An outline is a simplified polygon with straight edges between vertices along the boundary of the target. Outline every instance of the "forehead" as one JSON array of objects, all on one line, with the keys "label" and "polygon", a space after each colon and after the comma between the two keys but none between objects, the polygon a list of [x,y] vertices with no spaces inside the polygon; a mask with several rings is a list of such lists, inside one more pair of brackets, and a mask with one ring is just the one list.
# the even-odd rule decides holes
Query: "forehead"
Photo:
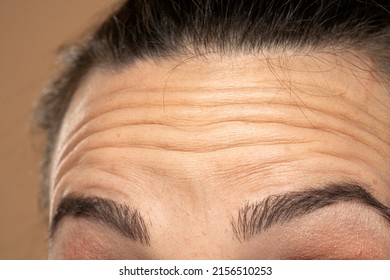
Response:
[{"label": "forehead", "polygon": [[295,189],[318,182],[349,178],[361,180],[376,187],[375,191],[385,198],[390,180],[388,168],[390,131],[389,94],[354,57],[343,57],[327,54],[299,55],[285,54],[267,57],[251,56],[220,57],[214,56],[139,62],[129,68],[116,71],[97,69],[90,74],[76,93],[65,117],[53,158],[51,170],[52,202],[71,188],[97,191],[97,186],[121,193],[125,196],[141,197],[146,194],[152,200],[169,203],[173,195],[188,205],[194,205],[195,198],[219,196],[228,197],[227,202],[238,196],[248,200],[257,193],[276,192],[280,189]]}]

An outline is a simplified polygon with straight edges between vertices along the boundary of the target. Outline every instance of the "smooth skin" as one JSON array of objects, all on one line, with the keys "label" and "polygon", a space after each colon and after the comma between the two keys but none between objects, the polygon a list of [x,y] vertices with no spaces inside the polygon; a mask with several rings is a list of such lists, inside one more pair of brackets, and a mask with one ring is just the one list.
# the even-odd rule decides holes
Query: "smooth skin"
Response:
[{"label": "smooth skin", "polygon": [[381,80],[372,70],[373,66],[358,53],[332,51],[297,53],[276,52],[267,54],[180,56],[138,62],[122,70],[94,69],[76,92],[61,128],[50,171],[52,218],[61,198],[73,193],[108,198],[139,210],[150,232],[150,246],[138,244],[108,227],[86,218],[69,216],[63,219],[51,243],[50,258],[81,259],[262,259],[390,259],[390,227],[388,221],[367,207],[353,203],[340,203],[273,227],[246,240],[240,240],[234,233],[231,221],[236,218],[238,209],[249,202],[258,201],[269,195],[302,190],[330,182],[350,180],[362,183],[373,196],[385,205],[390,206],[390,94]]}]

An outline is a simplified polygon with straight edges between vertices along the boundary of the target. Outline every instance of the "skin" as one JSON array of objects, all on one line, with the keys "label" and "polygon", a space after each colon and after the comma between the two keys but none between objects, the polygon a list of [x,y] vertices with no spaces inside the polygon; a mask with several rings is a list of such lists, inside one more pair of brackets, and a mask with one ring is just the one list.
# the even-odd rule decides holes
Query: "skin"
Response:
[{"label": "skin", "polygon": [[371,210],[363,206],[349,203],[328,207],[282,225],[278,225],[245,241],[238,240],[231,226],[231,218],[237,216],[238,209],[247,203],[260,200],[268,195],[303,189],[338,180],[352,180],[366,184],[369,192],[385,205],[390,206],[390,94],[369,69],[369,65],[352,53],[333,54],[325,51],[313,53],[278,53],[261,55],[214,55],[166,58],[155,61],[142,61],[119,71],[96,69],[92,71],[75,94],[65,118],[53,156],[51,171],[51,217],[62,197],[74,193],[109,198],[138,209],[150,230],[151,245],[144,246],[132,241],[107,227],[84,218],[66,217],[60,224],[50,249],[50,258],[135,259],[297,259],[318,258],[322,259],[359,258],[390,259],[390,228],[388,222]]}]

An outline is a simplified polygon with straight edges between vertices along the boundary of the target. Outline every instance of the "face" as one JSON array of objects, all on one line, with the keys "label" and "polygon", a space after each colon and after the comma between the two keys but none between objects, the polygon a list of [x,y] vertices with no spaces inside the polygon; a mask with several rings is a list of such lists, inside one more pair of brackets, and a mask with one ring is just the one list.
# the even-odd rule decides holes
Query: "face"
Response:
[{"label": "face", "polygon": [[390,259],[390,167],[390,95],[363,62],[350,54],[270,54],[264,57],[250,55],[232,56],[183,57],[139,62],[121,71],[93,70],[75,94],[64,120],[54,153],[50,172],[51,192],[51,213],[53,234],[50,251],[50,258],[86,259]]}]

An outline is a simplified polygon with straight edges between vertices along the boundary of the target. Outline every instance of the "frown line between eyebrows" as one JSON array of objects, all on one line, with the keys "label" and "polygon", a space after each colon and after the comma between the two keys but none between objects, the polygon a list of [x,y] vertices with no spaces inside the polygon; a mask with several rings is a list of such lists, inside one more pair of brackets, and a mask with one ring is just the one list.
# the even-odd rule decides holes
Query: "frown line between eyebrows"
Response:
[{"label": "frown line between eyebrows", "polygon": [[390,208],[384,205],[365,189],[362,184],[354,182],[342,182],[340,183],[331,183],[322,187],[299,191],[289,192],[270,196],[258,202],[244,205],[239,211],[237,218],[231,220],[234,234],[241,242],[265,231],[273,226],[282,224],[301,217],[323,208],[341,203],[353,202],[361,205],[368,206],[390,223]]},{"label": "frown line between eyebrows", "polygon": [[146,246],[150,246],[150,238],[149,231],[144,219],[141,215],[138,210],[130,208],[128,205],[115,202],[114,200],[93,196],[86,196],[71,194],[61,200],[50,225],[50,238],[53,239],[61,221],[64,217],[68,216],[88,218],[115,230],[124,236],[134,241]]}]

